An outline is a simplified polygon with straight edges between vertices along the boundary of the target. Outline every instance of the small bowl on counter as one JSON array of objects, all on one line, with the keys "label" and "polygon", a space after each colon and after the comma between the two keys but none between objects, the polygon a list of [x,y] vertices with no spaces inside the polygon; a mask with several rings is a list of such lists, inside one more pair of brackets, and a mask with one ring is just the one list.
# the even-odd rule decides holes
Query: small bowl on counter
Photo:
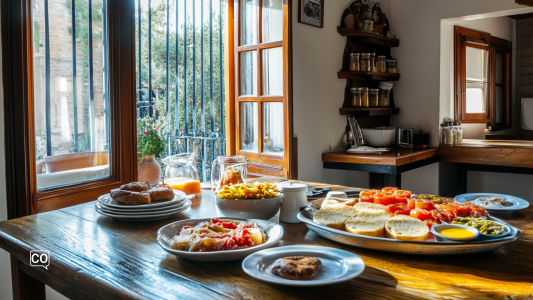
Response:
[{"label": "small bowl on counter", "polygon": [[395,127],[378,127],[376,128],[362,128],[364,139],[366,143],[373,147],[379,147],[388,146],[393,144],[395,139],[396,129]]},{"label": "small bowl on counter", "polygon": [[216,197],[215,199],[217,207],[224,216],[237,218],[250,219],[255,219],[268,220],[275,216],[278,212],[282,201],[281,195],[276,197],[261,199],[223,199]]},{"label": "small bowl on counter", "polygon": [[447,240],[462,241],[470,240],[474,239],[478,237],[480,233],[476,228],[470,226],[454,224],[443,224],[437,225],[432,226],[431,231],[436,237]]}]

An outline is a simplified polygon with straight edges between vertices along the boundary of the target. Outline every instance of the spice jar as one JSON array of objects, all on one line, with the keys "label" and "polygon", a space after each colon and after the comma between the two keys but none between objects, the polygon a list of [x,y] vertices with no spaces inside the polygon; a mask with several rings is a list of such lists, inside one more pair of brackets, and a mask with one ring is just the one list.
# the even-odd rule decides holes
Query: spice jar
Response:
[{"label": "spice jar", "polygon": [[363,87],[361,88],[362,92],[362,107],[369,107],[369,88],[367,87]]},{"label": "spice jar", "polygon": [[394,59],[388,59],[390,60],[386,60],[387,66],[387,73],[397,73],[396,68],[396,60]]},{"label": "spice jar", "polygon": [[440,126],[441,126],[441,145],[453,145],[453,132],[452,123],[448,121],[444,121]]},{"label": "spice jar", "polygon": [[362,88],[358,87],[360,88],[352,88],[350,89],[351,95],[351,106],[356,107],[361,107],[363,106],[362,99]]},{"label": "spice jar", "polygon": [[360,70],[360,66],[359,62],[360,58],[360,54],[358,53],[351,53],[350,55],[349,66],[349,70],[352,71],[358,71]]},{"label": "spice jar", "polygon": [[369,89],[368,100],[369,98],[369,106],[372,107],[378,107],[379,105],[379,100],[378,102],[379,96],[379,89]]},{"label": "spice jar", "polygon": [[454,133],[453,144],[456,145],[462,145],[462,130],[460,121],[456,120],[453,122],[454,128],[455,126],[454,130],[453,135]]},{"label": "spice jar", "polygon": [[363,53],[361,54],[360,63],[360,71],[365,72],[369,72],[371,71],[370,58],[370,53]]},{"label": "spice jar", "polygon": [[378,72],[376,62],[376,55],[375,53],[371,53],[370,56],[370,62],[371,72],[376,73]]},{"label": "spice jar", "polygon": [[377,64],[377,72],[381,73],[385,73],[387,72],[386,63],[386,56],[377,56],[377,61],[376,66]]},{"label": "spice jar", "polygon": [[390,92],[393,86],[393,82],[380,82],[379,87],[379,107],[389,107],[390,105]]}]

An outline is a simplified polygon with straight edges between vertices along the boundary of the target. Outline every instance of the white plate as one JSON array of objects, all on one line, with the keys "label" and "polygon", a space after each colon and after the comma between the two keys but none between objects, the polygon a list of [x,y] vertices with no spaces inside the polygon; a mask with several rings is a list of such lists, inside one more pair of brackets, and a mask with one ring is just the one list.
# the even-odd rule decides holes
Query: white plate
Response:
[{"label": "white plate", "polygon": [[98,205],[100,205],[103,209],[115,212],[152,212],[169,209],[183,205],[185,199],[181,199],[183,200],[172,201],[172,203],[165,206],[158,207],[154,207],[138,208],[133,209],[129,208],[117,208],[113,206],[109,206],[100,202],[97,201]]},{"label": "white plate", "polygon": [[95,202],[95,206],[102,211],[110,214],[125,215],[143,215],[162,214],[178,210],[187,204],[186,202],[181,202],[177,205],[160,208],[156,210],[129,210],[111,209],[105,206],[98,202]]},{"label": "white plate", "polygon": [[[249,256],[243,261],[242,266],[244,272],[253,277],[260,280],[276,284],[296,286],[316,286],[333,284],[349,280],[361,274],[365,267],[363,260],[358,256],[352,253],[342,250],[334,248],[318,246],[305,246],[292,246],[280,247],[264,250],[253,254]],[[310,280],[290,280],[276,275],[271,272],[271,265],[279,258],[287,257],[288,256],[307,256],[319,258],[322,263],[322,267],[316,277]]]},{"label": "white plate", "polygon": [[169,206],[174,204],[178,201],[183,201],[186,197],[185,193],[177,190],[173,190],[174,194],[174,198],[170,199],[154,201],[154,202],[146,204],[140,204],[136,205],[130,204],[124,204],[116,201],[111,198],[110,194],[106,194],[99,197],[98,201],[103,204],[110,207],[125,209],[140,209],[160,207]]},{"label": "white plate", "polygon": [[165,251],[182,258],[197,261],[228,261],[244,259],[244,258],[252,253],[274,246],[283,237],[284,231],[280,225],[269,221],[253,219],[227,218],[217,218],[223,220],[230,220],[251,222],[255,222],[258,226],[262,228],[266,235],[266,242],[260,245],[243,249],[222,251],[210,252],[192,252],[175,250],[170,247],[170,243],[174,236],[178,235],[183,226],[195,226],[199,223],[212,220],[211,218],[201,219],[194,219],[178,221],[167,225],[159,229],[157,239],[160,245]]},{"label": "white plate", "polygon": [[128,215],[112,214],[104,211],[98,208],[95,208],[97,212],[105,216],[108,216],[119,220],[128,221],[146,221],[157,220],[161,219],[166,218],[174,214],[181,212],[185,210],[190,206],[192,202],[188,200],[185,200],[185,204],[177,209],[171,212],[164,213],[158,214],[133,215]]},{"label": "white plate", "polygon": [[511,211],[523,209],[529,207],[529,202],[523,199],[516,197],[508,195],[491,193],[470,193],[466,194],[462,194],[455,197],[454,199],[462,203],[467,202],[471,202],[469,203],[475,204],[475,200],[481,197],[498,198],[505,198],[509,201],[513,203],[513,205],[502,208],[489,208],[485,207],[486,211],[502,212],[507,211]]}]

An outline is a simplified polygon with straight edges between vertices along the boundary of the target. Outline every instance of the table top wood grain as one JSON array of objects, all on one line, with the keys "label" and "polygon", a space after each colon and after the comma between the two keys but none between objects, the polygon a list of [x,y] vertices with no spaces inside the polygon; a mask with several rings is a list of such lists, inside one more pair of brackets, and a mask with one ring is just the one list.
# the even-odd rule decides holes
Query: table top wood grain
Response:
[{"label": "table top wood grain", "polygon": [[[213,192],[204,190],[201,197],[192,198],[192,207],[165,220],[149,222],[124,222],[100,215],[95,211],[93,202],[12,220],[0,222],[0,246],[28,266],[30,250],[49,250],[51,254],[51,263],[48,269],[25,267],[25,271],[72,299],[298,299],[433,299],[437,298],[456,299],[532,299],[533,288],[533,208],[497,216],[524,231],[519,240],[492,252],[461,256],[425,256],[390,253],[364,249],[341,244],[320,237],[309,231],[304,223],[294,224],[281,223],[285,231],[284,238],[275,246],[302,245],[316,245],[342,249],[360,255],[366,264],[365,270],[358,278],[336,285],[306,288],[275,285],[255,280],[244,273],[241,267],[242,261],[208,263],[184,260],[169,254],[160,247],[156,240],[157,230],[164,225],[183,219],[221,216],[216,209]],[[335,190],[341,190],[345,187],[333,186]]]},{"label": "table top wood grain", "polygon": [[379,154],[352,154],[345,151],[340,152],[322,153],[322,161],[325,162],[351,163],[358,164],[369,164],[384,165],[397,166],[413,162],[438,156],[438,148],[433,148],[415,149],[399,147],[391,147],[390,151]]}]

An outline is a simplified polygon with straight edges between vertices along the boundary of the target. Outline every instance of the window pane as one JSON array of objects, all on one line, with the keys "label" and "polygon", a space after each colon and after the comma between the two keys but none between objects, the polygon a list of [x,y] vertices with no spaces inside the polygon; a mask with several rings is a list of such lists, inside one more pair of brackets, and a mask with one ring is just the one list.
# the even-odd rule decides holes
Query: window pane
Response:
[{"label": "window pane", "polygon": [[267,49],[262,51],[262,91],[263,95],[283,95],[283,54],[281,46],[280,48]]},{"label": "window pane", "polygon": [[240,95],[257,95],[257,51],[251,51],[249,52],[242,52],[240,55]]},{"label": "window pane", "polygon": [[256,153],[258,150],[258,106],[257,102],[243,102],[241,104],[240,124],[241,138],[241,150],[255,151]]},{"label": "window pane", "polygon": [[241,45],[257,44],[257,22],[258,18],[257,16],[258,0],[240,0],[241,9],[240,34]]},{"label": "window pane", "polygon": [[488,51],[469,47],[466,47],[466,81],[487,81],[488,73]]},{"label": "window pane", "polygon": [[498,86],[496,88],[496,123],[501,123],[503,118],[503,88]]},{"label": "window pane", "polygon": [[284,128],[283,127],[283,102],[268,102],[263,104],[263,152],[268,153],[280,154],[283,155]]},{"label": "window pane", "polygon": [[282,0],[263,0],[262,19],[262,35],[263,43],[277,41],[281,41],[283,38],[283,17]]},{"label": "window pane", "polygon": [[503,61],[503,56],[501,52],[496,52],[496,84],[502,84],[503,82],[503,69],[502,65]]},{"label": "window pane", "polygon": [[487,88],[487,83],[467,83],[466,96],[466,113],[485,113],[485,103]]},{"label": "window pane", "polygon": [[[86,2],[76,1],[74,17],[72,13],[72,2],[48,1],[48,15],[45,14],[44,0],[34,0],[32,7],[33,22],[35,105],[35,130],[37,166],[37,187],[41,189],[79,182],[110,177],[109,158],[109,148],[108,77],[106,64],[107,48],[105,41],[107,30],[104,30],[102,2],[93,1],[92,6],[92,23],[90,21]],[[89,27],[92,26],[92,40],[89,41]],[[74,48],[72,42],[74,33],[76,40]]]}]

